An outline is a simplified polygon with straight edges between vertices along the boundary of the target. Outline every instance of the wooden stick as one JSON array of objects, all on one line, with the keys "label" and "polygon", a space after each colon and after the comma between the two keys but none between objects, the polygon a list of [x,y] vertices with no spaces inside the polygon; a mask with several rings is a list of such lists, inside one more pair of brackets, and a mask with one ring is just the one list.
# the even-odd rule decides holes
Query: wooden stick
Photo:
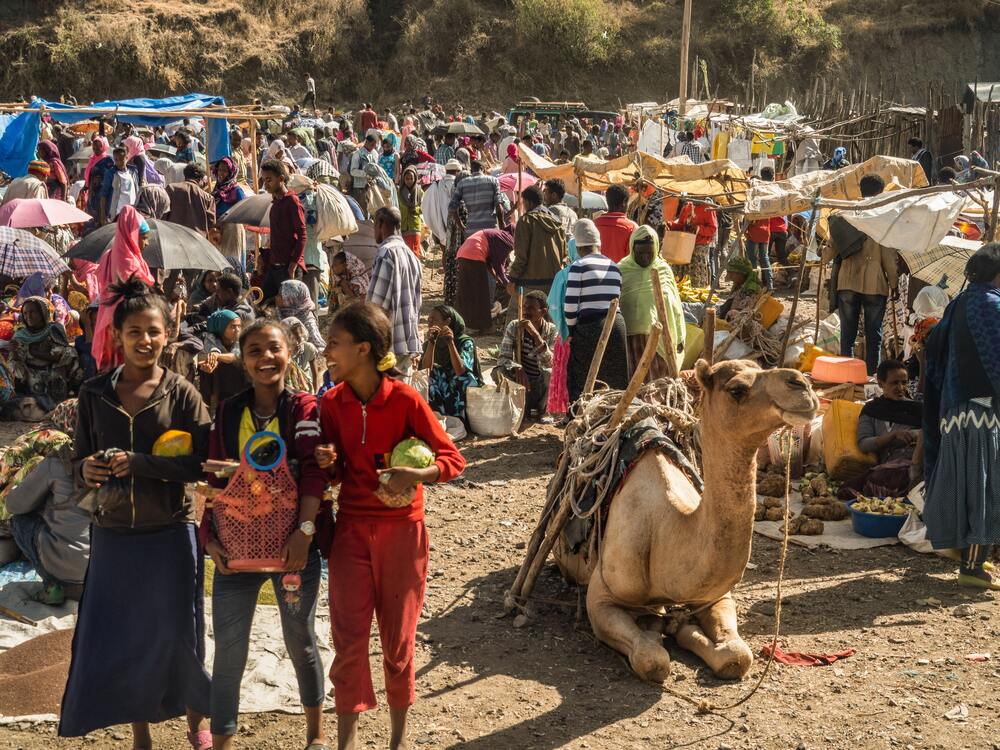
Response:
[{"label": "wooden stick", "polygon": [[611,301],[600,337],[586,379],[582,395],[588,395],[593,392],[599,370],[602,363],[607,344],[615,323],[620,300],[616,298]]},{"label": "wooden stick", "polygon": [[657,353],[662,326],[658,323],[653,323],[642,356],[630,381],[607,425],[607,432],[613,431],[623,419],[636,394],[645,382],[645,378]]},{"label": "wooden stick", "polygon": [[7,617],[23,624],[35,626],[39,623],[7,607],[0,605],[0,615]]},{"label": "wooden stick", "polygon": [[[713,361],[719,359],[725,354],[729,347],[737,337],[743,326],[732,328],[727,336],[719,346],[714,349]],[[756,313],[770,295],[761,292],[758,296],[752,311]]]},{"label": "wooden stick", "polygon": [[516,361],[519,365],[523,363],[523,341],[522,343],[523,334],[519,327],[524,317],[524,287],[518,287],[517,292],[517,316],[518,328],[516,332],[515,345],[516,355]]},{"label": "wooden stick", "polygon": [[659,321],[662,329],[662,336],[668,377],[675,378],[679,375],[676,359],[676,351],[669,328],[667,312],[659,272],[655,269],[651,269],[650,274],[653,286],[654,297]]},{"label": "wooden stick", "polygon": [[991,212],[990,225],[988,229],[988,242],[995,242],[998,235],[998,213],[1000,213],[1000,175],[998,175],[993,183],[993,200]]},{"label": "wooden stick", "polygon": [[703,328],[705,336],[701,358],[707,361],[710,367],[714,362],[714,343],[716,320],[716,307],[706,307]]},{"label": "wooden stick", "polygon": [[798,277],[792,304],[783,338],[779,356],[778,366],[783,365],[786,352],[802,290],[805,266],[809,248],[815,236],[816,228],[819,212],[818,205],[821,191],[817,190],[813,202],[813,209],[811,213],[809,224],[801,250]]},{"label": "wooden stick", "polygon": [[821,262],[819,266],[816,305],[816,316],[814,336],[814,346],[817,340],[818,341],[821,318],[821,312],[822,290],[825,272],[825,268],[826,264]]}]

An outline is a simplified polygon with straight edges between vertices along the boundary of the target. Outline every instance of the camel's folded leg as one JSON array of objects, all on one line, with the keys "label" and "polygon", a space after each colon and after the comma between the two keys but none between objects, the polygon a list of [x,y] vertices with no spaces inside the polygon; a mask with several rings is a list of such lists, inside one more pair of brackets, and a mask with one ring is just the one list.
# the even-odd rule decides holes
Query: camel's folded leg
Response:
[{"label": "camel's folded leg", "polygon": [[632,668],[641,679],[662,683],[670,674],[670,655],[662,645],[662,639],[657,632],[641,630],[637,624],[635,615],[626,608],[616,603],[606,587],[598,568],[591,577],[587,595],[587,611],[591,625],[598,639],[628,657]]},{"label": "camel's folded leg", "polygon": [[742,679],[748,672],[753,662],[753,653],[738,633],[736,608],[730,593],[722,599],[695,616],[700,624],[688,623],[679,630],[676,637],[678,645],[696,654],[708,665],[717,676],[726,679]]}]

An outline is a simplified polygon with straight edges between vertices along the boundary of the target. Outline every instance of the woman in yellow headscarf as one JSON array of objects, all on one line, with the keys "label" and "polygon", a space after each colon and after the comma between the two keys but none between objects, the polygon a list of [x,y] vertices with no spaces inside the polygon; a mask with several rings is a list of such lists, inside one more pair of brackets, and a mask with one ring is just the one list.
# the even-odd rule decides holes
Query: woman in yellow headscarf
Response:
[{"label": "woman in yellow headscarf", "polygon": [[686,329],[680,297],[670,265],[659,256],[659,237],[651,227],[643,224],[633,232],[629,241],[629,255],[618,264],[622,278],[621,309],[626,324],[628,364],[633,373],[643,353],[652,324],[658,317],[651,271],[656,270],[659,275],[667,317],[666,324],[676,351],[668,354],[664,350],[662,342],[646,377],[647,382],[667,375],[666,356],[674,356],[679,371],[683,358]]}]

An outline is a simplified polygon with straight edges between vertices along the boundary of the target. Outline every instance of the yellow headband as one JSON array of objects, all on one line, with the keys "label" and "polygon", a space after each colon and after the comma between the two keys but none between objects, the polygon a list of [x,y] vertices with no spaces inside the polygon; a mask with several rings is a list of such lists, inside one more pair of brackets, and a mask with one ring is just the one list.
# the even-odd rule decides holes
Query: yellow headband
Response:
[{"label": "yellow headband", "polygon": [[377,370],[380,372],[385,372],[391,369],[395,366],[397,360],[393,352],[389,351],[386,355],[381,358],[377,364]]}]

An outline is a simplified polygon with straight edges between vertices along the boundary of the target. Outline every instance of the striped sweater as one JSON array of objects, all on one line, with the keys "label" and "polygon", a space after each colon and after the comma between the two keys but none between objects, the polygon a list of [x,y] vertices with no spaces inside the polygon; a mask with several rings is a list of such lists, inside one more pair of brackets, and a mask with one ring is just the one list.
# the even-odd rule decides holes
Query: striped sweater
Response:
[{"label": "striped sweater", "polygon": [[604,315],[613,299],[620,297],[621,291],[621,276],[618,266],[606,256],[596,252],[576,260],[569,269],[564,307],[564,317],[571,335],[577,322],[590,320]]}]

